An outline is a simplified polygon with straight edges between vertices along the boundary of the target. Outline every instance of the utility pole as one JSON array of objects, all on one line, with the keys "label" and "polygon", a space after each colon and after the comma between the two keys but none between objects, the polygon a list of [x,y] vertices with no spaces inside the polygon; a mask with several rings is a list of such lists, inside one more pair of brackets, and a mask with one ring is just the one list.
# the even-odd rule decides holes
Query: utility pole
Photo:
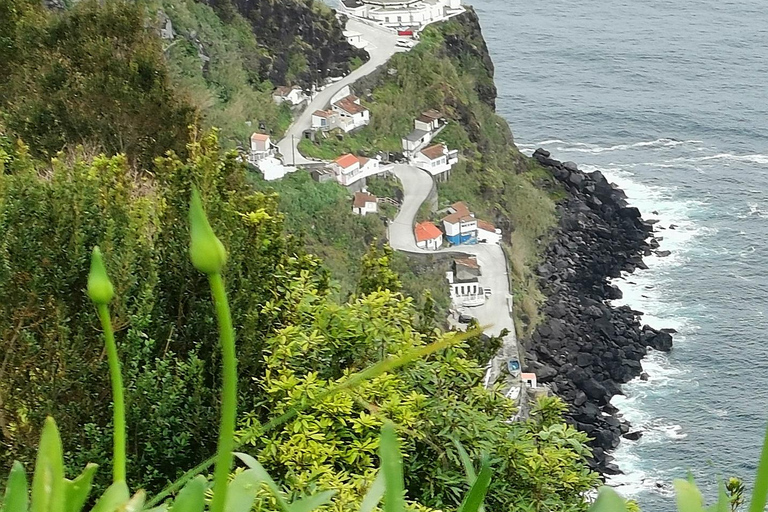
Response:
[{"label": "utility pole", "polygon": [[292,139],[291,145],[292,149],[292,160],[294,168],[296,166],[295,157],[295,149],[294,136],[292,133],[291,137]]}]

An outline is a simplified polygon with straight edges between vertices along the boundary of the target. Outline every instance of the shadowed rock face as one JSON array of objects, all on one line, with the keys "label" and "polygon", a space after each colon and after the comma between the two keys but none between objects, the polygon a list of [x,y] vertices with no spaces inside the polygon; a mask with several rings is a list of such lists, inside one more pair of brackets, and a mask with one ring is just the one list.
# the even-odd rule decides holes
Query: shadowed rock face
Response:
[{"label": "shadowed rock face", "polygon": [[285,84],[292,62],[307,61],[306,71],[301,72],[296,79],[298,84],[306,87],[330,77],[342,76],[350,71],[349,64],[354,57],[367,61],[368,53],[349,44],[343,34],[343,28],[330,9],[319,2],[311,0],[202,0],[216,9],[224,19],[234,8],[250,22],[257,40],[266,51],[255,57],[259,76],[268,78],[275,84]]},{"label": "shadowed rock face", "polygon": [[600,172],[585,174],[572,162],[562,163],[551,158],[547,151],[537,150],[533,157],[551,172],[565,187],[570,197],[559,206],[561,217],[559,229],[538,270],[541,285],[548,298],[543,311],[548,316],[528,342],[528,370],[536,372],[540,382],[548,383],[554,391],[571,405],[569,420],[578,428],[591,436],[594,453],[593,468],[606,475],[619,471],[606,452],[616,448],[622,435],[629,433],[629,426],[615,417],[616,410],[609,404],[611,396],[621,393],[620,385],[642,374],[641,360],[649,347],[659,350],[671,350],[672,332],[656,330],[640,322],[641,313],[624,306],[616,308],[606,304],[607,300],[621,297],[621,290],[609,284],[608,279],[645,266],[641,258],[653,249],[652,224],[644,222],[638,210],[627,205],[625,193],[612,186]]}]

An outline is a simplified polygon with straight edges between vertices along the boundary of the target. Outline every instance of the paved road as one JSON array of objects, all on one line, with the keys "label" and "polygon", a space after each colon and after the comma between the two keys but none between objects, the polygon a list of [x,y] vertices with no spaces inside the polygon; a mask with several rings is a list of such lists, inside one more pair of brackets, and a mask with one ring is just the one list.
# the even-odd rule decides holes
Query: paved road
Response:
[{"label": "paved road", "polygon": [[489,334],[498,335],[504,327],[514,334],[514,327],[507,302],[510,295],[505,256],[501,246],[494,244],[480,244],[446,248],[436,251],[428,251],[417,247],[413,231],[414,219],[419,208],[429,195],[433,182],[429,174],[413,166],[401,164],[395,164],[394,173],[402,181],[404,192],[404,199],[399,213],[389,227],[389,242],[394,249],[413,253],[448,253],[467,254],[476,256],[481,267],[482,275],[479,280],[481,286],[491,289],[491,295],[484,305],[467,309],[468,313],[477,318],[481,325],[491,326],[485,331]]},{"label": "paved road", "polygon": [[[389,227],[389,243],[396,250],[413,253],[438,253],[467,254],[476,256],[482,272],[479,282],[482,287],[491,289],[491,295],[483,306],[459,309],[475,317],[481,325],[486,327],[484,332],[489,335],[499,335],[504,328],[511,333],[505,337],[501,349],[489,363],[485,381],[487,386],[503,375],[506,382],[505,393],[511,389],[519,389],[520,381],[518,377],[512,378],[506,372],[507,361],[519,358],[513,320],[510,313],[512,303],[505,255],[500,245],[492,244],[480,244],[446,248],[436,251],[428,251],[417,247],[413,231],[414,220],[419,208],[429,195],[433,185],[432,177],[427,173],[413,166],[401,164],[396,164],[393,171],[403,184],[404,196],[400,211]],[[448,319],[455,326],[454,319]]]},{"label": "paved road", "polygon": [[398,38],[396,34],[383,28],[369,25],[351,17],[346,25],[348,30],[359,32],[368,43],[365,48],[370,56],[370,60],[339,81],[328,86],[317,94],[307,107],[288,129],[283,139],[277,144],[285,165],[300,165],[312,162],[302,156],[296,147],[301,139],[303,132],[311,127],[311,116],[314,111],[327,108],[332,97],[345,86],[351,84],[374,71],[377,67],[385,63],[398,51],[406,51],[395,46]]}]

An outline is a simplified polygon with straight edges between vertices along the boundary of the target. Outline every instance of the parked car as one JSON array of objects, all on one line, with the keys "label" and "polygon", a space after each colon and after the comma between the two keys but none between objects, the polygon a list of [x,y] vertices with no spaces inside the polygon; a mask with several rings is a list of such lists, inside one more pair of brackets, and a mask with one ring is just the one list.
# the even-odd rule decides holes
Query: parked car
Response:
[{"label": "parked car", "polygon": [[412,40],[404,39],[400,39],[396,42],[396,46],[404,48],[413,48],[416,44],[416,42]]},{"label": "parked car", "polygon": [[460,314],[458,320],[458,322],[464,324],[469,324],[475,318],[471,316],[466,314]]}]

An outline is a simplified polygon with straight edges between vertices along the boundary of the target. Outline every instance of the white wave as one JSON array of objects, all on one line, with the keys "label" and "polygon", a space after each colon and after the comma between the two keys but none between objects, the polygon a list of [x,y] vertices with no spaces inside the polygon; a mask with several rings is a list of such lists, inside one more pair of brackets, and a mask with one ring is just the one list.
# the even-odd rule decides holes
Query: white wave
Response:
[{"label": "white wave", "polygon": [[737,218],[742,219],[746,219],[755,217],[764,218],[768,217],[768,212],[759,206],[758,203],[748,203],[749,213],[744,213],[737,215]]},{"label": "white wave", "polygon": [[730,153],[720,153],[718,154],[692,158],[682,157],[665,161],[665,163],[686,162],[703,162],[715,160],[721,160],[726,162],[738,162],[751,163],[761,165],[768,165],[768,155],[758,154],[737,155]]},{"label": "white wave", "polygon": [[559,142],[553,141],[546,141],[548,142],[565,144],[570,147],[558,147],[558,151],[578,152],[582,153],[599,154],[608,152],[623,151],[639,148],[644,148],[648,147],[658,149],[668,148],[688,144],[699,144],[703,141],[695,140],[679,140],[667,138],[660,138],[650,141],[644,141],[633,143],[618,144],[611,146],[599,146],[592,144]]}]

